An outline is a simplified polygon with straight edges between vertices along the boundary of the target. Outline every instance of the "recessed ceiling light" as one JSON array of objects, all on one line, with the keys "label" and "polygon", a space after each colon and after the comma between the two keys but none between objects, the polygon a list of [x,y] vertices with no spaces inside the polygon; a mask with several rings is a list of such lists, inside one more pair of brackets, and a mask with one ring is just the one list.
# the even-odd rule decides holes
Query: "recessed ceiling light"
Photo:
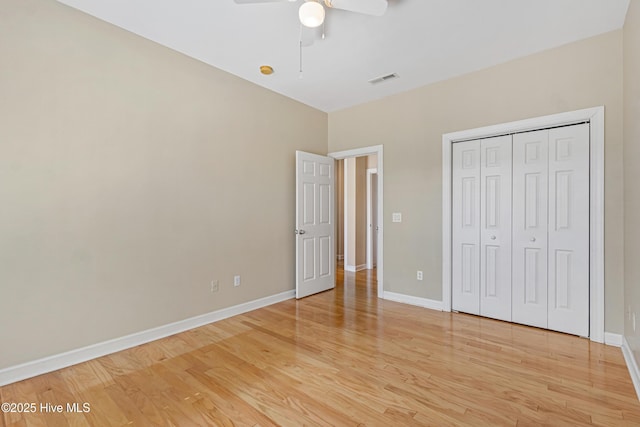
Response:
[{"label": "recessed ceiling light", "polygon": [[271,75],[274,71],[272,67],[268,65],[264,65],[260,66],[260,72],[264,75]]}]

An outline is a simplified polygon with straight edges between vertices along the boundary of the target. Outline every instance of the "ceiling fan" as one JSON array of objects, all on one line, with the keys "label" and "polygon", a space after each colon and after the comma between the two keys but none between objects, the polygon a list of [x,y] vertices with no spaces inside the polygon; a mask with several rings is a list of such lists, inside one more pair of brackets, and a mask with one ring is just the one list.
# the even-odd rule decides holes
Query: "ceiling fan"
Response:
[{"label": "ceiling fan", "polygon": [[[302,78],[303,67],[302,52],[303,46],[311,46],[315,37],[314,31],[323,25],[325,17],[325,7],[328,9],[338,9],[367,15],[382,16],[386,11],[388,3],[387,0],[304,0],[299,9],[300,30],[299,51],[300,64],[299,73],[299,78]],[[237,4],[247,4],[270,3],[289,1],[293,3],[298,0],[233,0]],[[266,68],[265,72],[261,69],[262,74],[269,74],[273,73],[273,68],[269,66],[262,66]],[[325,38],[324,31],[324,27],[322,27],[322,39]]]},{"label": "ceiling fan", "polygon": [[[386,12],[387,6],[387,0],[321,0],[317,1],[313,0],[305,0],[299,9],[299,18],[302,25],[308,28],[316,28],[323,24],[325,16],[325,7],[329,9],[339,9],[362,14],[377,16],[381,16]],[[236,4],[272,3],[285,1],[294,2],[298,0],[234,0]]]}]

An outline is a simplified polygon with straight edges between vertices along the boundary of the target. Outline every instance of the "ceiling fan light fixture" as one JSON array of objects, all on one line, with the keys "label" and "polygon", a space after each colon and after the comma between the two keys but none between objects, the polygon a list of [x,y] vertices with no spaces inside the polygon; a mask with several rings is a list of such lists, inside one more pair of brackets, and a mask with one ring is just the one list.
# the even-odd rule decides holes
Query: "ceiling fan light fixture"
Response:
[{"label": "ceiling fan light fixture", "polygon": [[314,28],[319,26],[323,23],[325,16],[325,11],[322,5],[315,1],[307,1],[300,6],[299,11],[299,18],[301,23],[305,26],[310,28]]}]

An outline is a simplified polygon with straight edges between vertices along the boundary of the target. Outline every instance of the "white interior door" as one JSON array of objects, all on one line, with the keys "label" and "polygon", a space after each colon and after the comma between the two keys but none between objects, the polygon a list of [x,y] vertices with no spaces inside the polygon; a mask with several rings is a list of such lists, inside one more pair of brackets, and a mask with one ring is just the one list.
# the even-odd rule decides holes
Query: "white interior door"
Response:
[{"label": "white interior door", "polygon": [[480,259],[480,141],[476,140],[457,143],[453,144],[452,168],[453,172],[452,193],[452,304],[453,310],[479,315],[480,309],[479,267]]},{"label": "white interior door", "polygon": [[335,288],[335,270],[334,261],[335,257],[334,234],[334,159],[296,150],[296,298],[300,298],[330,289]]},{"label": "white interior door", "polygon": [[512,139],[510,135],[481,140],[480,144],[480,200],[480,315],[507,321],[511,321],[511,301],[512,297],[511,272],[511,221],[512,209],[511,205],[512,153]]},{"label": "white interior door", "polygon": [[576,125],[549,130],[549,266],[548,329],[584,336],[589,336],[589,124]]},{"label": "white interior door", "polygon": [[512,277],[512,321],[538,327],[547,328],[548,284],[547,278],[548,222],[548,130],[535,131],[513,135],[513,208]]}]

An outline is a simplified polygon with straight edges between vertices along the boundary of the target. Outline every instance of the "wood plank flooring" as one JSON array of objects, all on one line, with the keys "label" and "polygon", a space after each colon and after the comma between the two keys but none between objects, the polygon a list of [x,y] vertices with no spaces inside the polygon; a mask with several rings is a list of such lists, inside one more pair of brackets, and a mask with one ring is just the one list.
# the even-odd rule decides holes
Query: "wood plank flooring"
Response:
[{"label": "wood plank flooring", "polygon": [[[582,338],[460,314],[443,313],[378,299],[371,271],[340,274],[337,289],[297,301],[291,300],[92,361],[0,388],[0,403],[36,403],[39,409],[34,414],[0,413],[0,426],[273,426],[423,426],[586,426],[640,426],[640,406],[619,348],[596,344]],[[66,403],[90,403],[90,413],[66,413]],[[38,406],[45,403],[65,405],[63,413],[43,413]]]}]

